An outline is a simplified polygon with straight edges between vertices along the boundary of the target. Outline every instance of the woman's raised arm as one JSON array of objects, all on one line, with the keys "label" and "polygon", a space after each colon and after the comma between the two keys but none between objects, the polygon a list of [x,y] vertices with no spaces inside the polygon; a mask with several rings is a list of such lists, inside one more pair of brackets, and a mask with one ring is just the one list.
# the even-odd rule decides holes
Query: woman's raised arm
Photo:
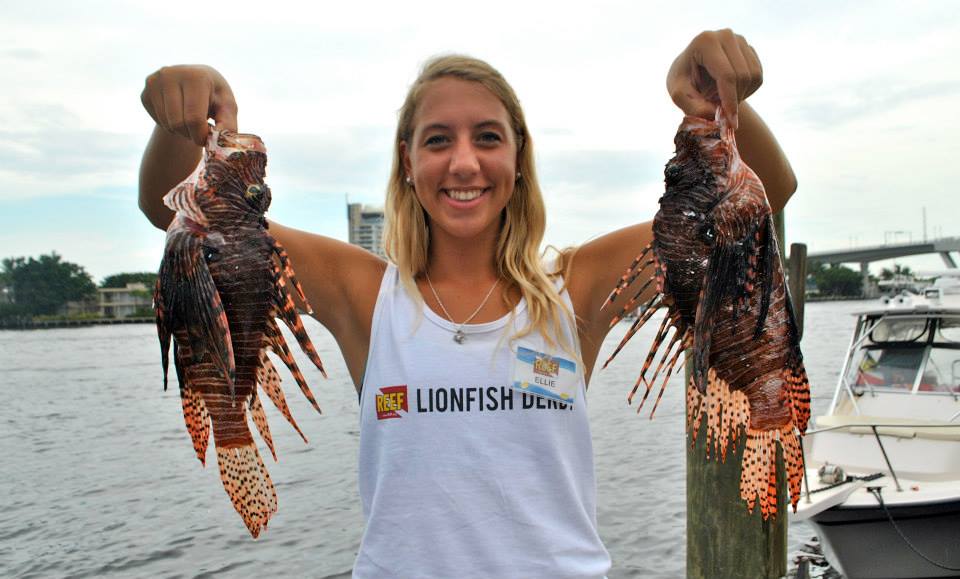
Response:
[{"label": "woman's raised arm", "polygon": [[[147,77],[141,100],[156,125],[141,162],[139,188],[139,206],[153,225],[165,230],[175,214],[162,203],[163,196],[190,174],[199,162],[209,129],[208,119],[213,119],[217,128],[237,132],[237,104],[230,86],[221,74],[207,65],[180,65],[162,68]],[[385,263],[365,250],[340,241],[270,223],[269,232],[286,248],[307,297],[314,309],[314,317],[330,330],[338,341],[352,376],[358,388],[366,360],[372,314]]]},{"label": "woman's raised arm", "polygon": [[[755,51],[744,38],[727,30],[700,33],[675,60],[667,76],[667,89],[674,102],[685,114],[713,119],[718,102],[730,121],[737,127],[736,138],[741,157],[760,177],[774,212],[781,210],[796,188],[797,182],[789,162],[766,124],[744,100],[759,88],[762,81],[762,67]],[[652,222],[648,221],[607,234],[584,245],[574,255],[568,275],[568,287],[578,315],[582,351],[589,375],[601,344],[619,308],[600,309],[626,267],[641,249],[652,240]],[[627,291],[638,289],[649,279],[649,275],[637,279]],[[645,295],[652,296],[656,289],[649,285]]]}]

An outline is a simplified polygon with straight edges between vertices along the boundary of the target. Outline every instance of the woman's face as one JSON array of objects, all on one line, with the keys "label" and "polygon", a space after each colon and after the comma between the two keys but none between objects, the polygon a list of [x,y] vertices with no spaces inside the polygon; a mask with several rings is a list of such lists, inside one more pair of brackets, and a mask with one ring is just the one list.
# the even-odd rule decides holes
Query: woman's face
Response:
[{"label": "woman's face", "polygon": [[500,100],[481,84],[450,77],[445,77],[430,82],[425,88],[414,116],[414,127],[410,141],[400,144],[406,175],[412,178],[417,197],[430,217],[432,239],[437,240],[445,235],[460,239],[471,239],[490,236],[495,240],[499,231],[501,214],[514,190],[517,161],[517,145],[508,114]]}]

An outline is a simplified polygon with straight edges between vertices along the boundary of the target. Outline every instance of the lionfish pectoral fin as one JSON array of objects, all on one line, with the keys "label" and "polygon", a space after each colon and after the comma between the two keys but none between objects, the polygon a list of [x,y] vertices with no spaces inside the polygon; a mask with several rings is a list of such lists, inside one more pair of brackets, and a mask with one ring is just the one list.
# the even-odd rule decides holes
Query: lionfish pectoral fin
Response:
[{"label": "lionfish pectoral fin", "polygon": [[714,325],[719,314],[723,299],[729,293],[735,281],[732,276],[736,253],[732,245],[718,241],[713,250],[708,263],[695,316],[693,339],[693,376],[695,385],[701,394],[706,393]]},{"label": "lionfish pectoral fin", "polygon": [[155,285],[153,297],[156,323],[161,349],[161,360],[163,376],[163,388],[165,392],[168,387],[169,357],[169,351],[171,343],[172,331],[167,321],[161,296],[160,282],[159,277]]},{"label": "lionfish pectoral fin", "polygon": [[[759,254],[758,265],[760,270],[756,273],[762,277],[760,309],[757,318],[757,323],[753,339],[759,339],[762,334],[768,313],[774,288],[775,260],[779,253],[779,248],[775,232],[773,219],[768,214],[761,229],[762,239]],[[788,297],[788,307],[792,313]]]},{"label": "lionfish pectoral fin", "polygon": [[201,238],[186,229],[173,230],[168,233],[167,250],[158,275],[159,291],[165,314],[169,314],[166,324],[170,328],[185,327],[192,358],[197,362],[208,351],[213,363],[221,372],[233,392],[236,371],[230,331],[225,310],[204,256]]}]

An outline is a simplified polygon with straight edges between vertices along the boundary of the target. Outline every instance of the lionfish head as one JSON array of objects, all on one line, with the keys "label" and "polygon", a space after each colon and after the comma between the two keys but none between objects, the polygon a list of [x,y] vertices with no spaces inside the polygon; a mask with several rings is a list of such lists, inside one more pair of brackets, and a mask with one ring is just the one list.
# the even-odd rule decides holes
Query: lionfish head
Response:
[{"label": "lionfish head", "polygon": [[271,202],[271,191],[265,180],[267,158],[265,145],[258,136],[222,130],[211,129],[206,148],[207,182],[216,187],[218,198],[246,212],[252,212],[261,215],[267,211]]}]

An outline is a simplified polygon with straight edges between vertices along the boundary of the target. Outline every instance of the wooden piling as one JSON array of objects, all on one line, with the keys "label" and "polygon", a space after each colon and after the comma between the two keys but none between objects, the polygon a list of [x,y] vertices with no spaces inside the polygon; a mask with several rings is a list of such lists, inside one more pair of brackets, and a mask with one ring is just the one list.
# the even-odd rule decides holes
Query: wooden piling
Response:
[{"label": "wooden piling", "polygon": [[799,335],[802,337],[804,324],[805,294],[807,271],[807,248],[805,244],[799,243],[793,243],[790,247],[790,254],[788,266],[788,286],[790,293]]},{"label": "wooden piling", "polygon": [[[764,521],[757,505],[751,514],[739,493],[742,453],[746,440],[745,433],[738,442],[735,452],[728,453],[726,461],[722,462],[712,453],[709,461],[705,451],[706,425],[705,420],[697,433],[688,433],[686,438],[687,498],[687,579],[778,579],[787,573],[787,500],[786,477],[781,448],[777,450],[777,479],[780,483],[777,494],[777,516]],[[775,227],[780,242],[781,258],[786,264],[784,252],[784,220],[782,212],[775,215]],[[803,276],[791,276],[799,280],[801,297],[805,272],[805,245],[802,259],[798,258],[801,250],[796,250],[797,260],[803,263]],[[690,380],[691,364],[686,364],[687,388],[693,387]],[[798,322],[802,323],[802,296],[799,300]],[[795,250],[791,247],[791,258]]]}]

